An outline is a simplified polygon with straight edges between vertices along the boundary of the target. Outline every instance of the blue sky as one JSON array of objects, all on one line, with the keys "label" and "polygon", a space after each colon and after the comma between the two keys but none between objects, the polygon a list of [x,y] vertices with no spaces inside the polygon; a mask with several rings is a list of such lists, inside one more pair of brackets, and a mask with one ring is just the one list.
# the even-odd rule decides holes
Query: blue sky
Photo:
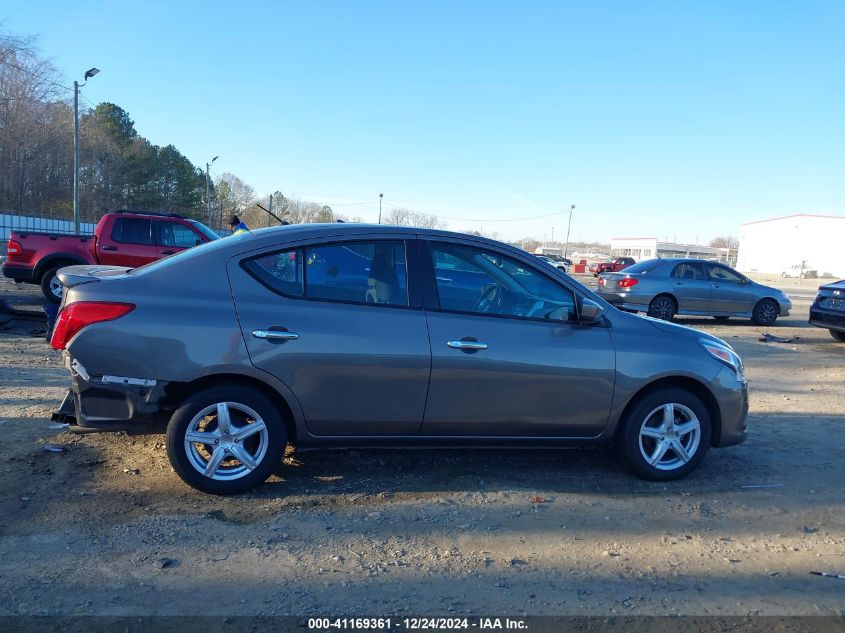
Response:
[{"label": "blue sky", "polygon": [[604,240],[618,236],[648,236],[704,243],[717,234],[737,234],[742,222],[799,212],[845,216],[845,2],[825,1],[590,2],[406,1],[201,2],[5,0],[1,13],[7,32],[38,35],[40,48],[70,81],[94,65],[102,71],[83,90],[90,102],[112,101],[128,111],[140,133],[158,144],[172,143],[199,166],[219,154],[214,173],[233,172],[261,193],[275,192],[331,204],[340,212],[375,221],[380,191],[386,203],[446,217],[451,230],[482,229],[503,239],[564,237],[569,205],[575,204],[571,239]]}]

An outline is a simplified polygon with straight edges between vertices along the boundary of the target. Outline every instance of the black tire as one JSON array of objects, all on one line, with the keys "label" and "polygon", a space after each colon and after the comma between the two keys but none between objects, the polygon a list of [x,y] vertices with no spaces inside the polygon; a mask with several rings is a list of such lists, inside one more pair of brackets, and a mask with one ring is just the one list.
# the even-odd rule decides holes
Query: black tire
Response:
[{"label": "black tire", "polygon": [[[619,451],[633,470],[642,478],[653,481],[667,481],[679,479],[687,475],[699,465],[709,448],[711,441],[711,421],[707,409],[699,398],[693,393],[682,388],[663,388],[647,394],[639,399],[629,411],[622,423],[617,445]],[[667,404],[674,404],[674,419],[683,424],[692,422],[689,411],[694,415],[698,423],[698,436],[696,440],[689,434],[682,435],[676,438],[685,449],[693,449],[687,461],[672,447],[665,449],[663,457],[658,457],[656,465],[650,464],[643,453],[648,452],[653,456],[661,440],[646,436],[641,439],[640,430],[647,425],[654,431],[659,431],[652,425],[663,420],[663,413],[659,410]]]},{"label": "black tire", "polygon": [[715,319],[719,321],[725,321],[729,320],[730,317],[728,316],[714,316],[714,320]]},{"label": "black tire", "polygon": [[832,330],[829,330],[830,335],[837,341],[841,342],[845,342],[845,332]]},{"label": "black tire", "polygon": [[671,321],[677,312],[677,305],[674,299],[668,295],[658,295],[650,302],[647,314],[651,317],[667,321]]},{"label": "black tire", "polygon": [[756,325],[765,326],[770,326],[774,324],[779,314],[780,309],[777,303],[771,299],[761,299],[755,306],[752,312],[752,320]]},{"label": "black tire", "polygon": [[[260,485],[274,472],[283,459],[287,438],[287,432],[277,407],[259,390],[249,386],[235,385],[211,387],[202,390],[187,398],[171,417],[166,432],[167,453],[172,467],[184,482],[200,491],[220,495],[240,494]],[[244,407],[252,410],[264,424],[266,432],[259,430],[240,441],[232,433],[256,424],[254,417],[237,408]],[[221,435],[215,405],[224,404],[231,417],[232,426],[230,434]],[[218,433],[217,448],[210,443],[192,442],[189,449],[185,435],[189,431],[205,431],[210,438]],[[222,460],[213,474],[219,478],[202,474],[198,466],[212,461],[219,449]],[[254,468],[250,469],[234,452],[245,450],[254,459]],[[196,418],[208,408],[214,411],[199,419],[207,421],[206,427],[198,428]],[[220,444],[232,447],[230,452]]]},{"label": "black tire", "polygon": [[41,289],[43,294],[47,300],[53,303],[61,303],[61,292],[57,295],[52,292],[55,285],[52,284],[54,279],[58,285],[58,281],[56,278],[56,272],[64,266],[57,266],[47,270],[42,277],[40,284]]}]

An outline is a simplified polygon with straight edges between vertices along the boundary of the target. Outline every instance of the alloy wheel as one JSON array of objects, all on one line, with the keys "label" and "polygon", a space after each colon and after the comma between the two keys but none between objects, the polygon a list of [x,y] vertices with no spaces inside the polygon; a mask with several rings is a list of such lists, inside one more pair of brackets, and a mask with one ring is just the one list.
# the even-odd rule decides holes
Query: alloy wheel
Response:
[{"label": "alloy wheel", "polygon": [[639,447],[642,456],[649,465],[659,470],[670,471],[680,468],[689,462],[695,455],[698,450],[701,439],[701,424],[695,413],[688,407],[679,403],[666,403],[652,410],[644,419],[639,429]]},{"label": "alloy wheel", "polygon": [[190,465],[203,476],[220,481],[229,481],[242,478],[257,468],[267,453],[269,438],[267,426],[262,418],[251,407],[235,402],[220,402],[206,407],[198,412],[191,420],[184,435],[184,446]]}]

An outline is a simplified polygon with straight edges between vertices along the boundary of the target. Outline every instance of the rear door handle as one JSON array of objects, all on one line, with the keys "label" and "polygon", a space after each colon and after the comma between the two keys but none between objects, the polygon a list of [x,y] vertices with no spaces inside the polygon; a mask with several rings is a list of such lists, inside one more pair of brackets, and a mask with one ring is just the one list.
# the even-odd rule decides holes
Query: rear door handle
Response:
[{"label": "rear door handle", "polygon": [[115,246],[104,246],[103,245],[102,250],[107,251],[116,251],[119,249]]},{"label": "rear door handle", "polygon": [[174,254],[177,251],[169,250],[163,250],[162,253],[164,255]]},{"label": "rear door handle", "polygon": [[488,348],[488,345],[484,343],[476,341],[457,340],[447,341],[447,346],[454,349],[459,349],[463,351],[471,351],[484,350]]},{"label": "rear door handle", "polygon": [[252,330],[252,336],[259,339],[272,340],[295,340],[299,338],[298,334],[293,332],[277,330]]}]

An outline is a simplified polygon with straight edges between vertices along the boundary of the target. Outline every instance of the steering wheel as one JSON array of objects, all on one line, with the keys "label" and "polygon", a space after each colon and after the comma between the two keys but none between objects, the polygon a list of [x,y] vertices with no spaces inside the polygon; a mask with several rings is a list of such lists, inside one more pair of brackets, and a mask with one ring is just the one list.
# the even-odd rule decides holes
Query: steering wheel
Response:
[{"label": "steering wheel", "polygon": [[479,313],[488,313],[493,307],[502,304],[503,292],[501,286],[494,284],[490,286],[482,289],[480,297],[476,302],[473,308],[473,311]]}]

